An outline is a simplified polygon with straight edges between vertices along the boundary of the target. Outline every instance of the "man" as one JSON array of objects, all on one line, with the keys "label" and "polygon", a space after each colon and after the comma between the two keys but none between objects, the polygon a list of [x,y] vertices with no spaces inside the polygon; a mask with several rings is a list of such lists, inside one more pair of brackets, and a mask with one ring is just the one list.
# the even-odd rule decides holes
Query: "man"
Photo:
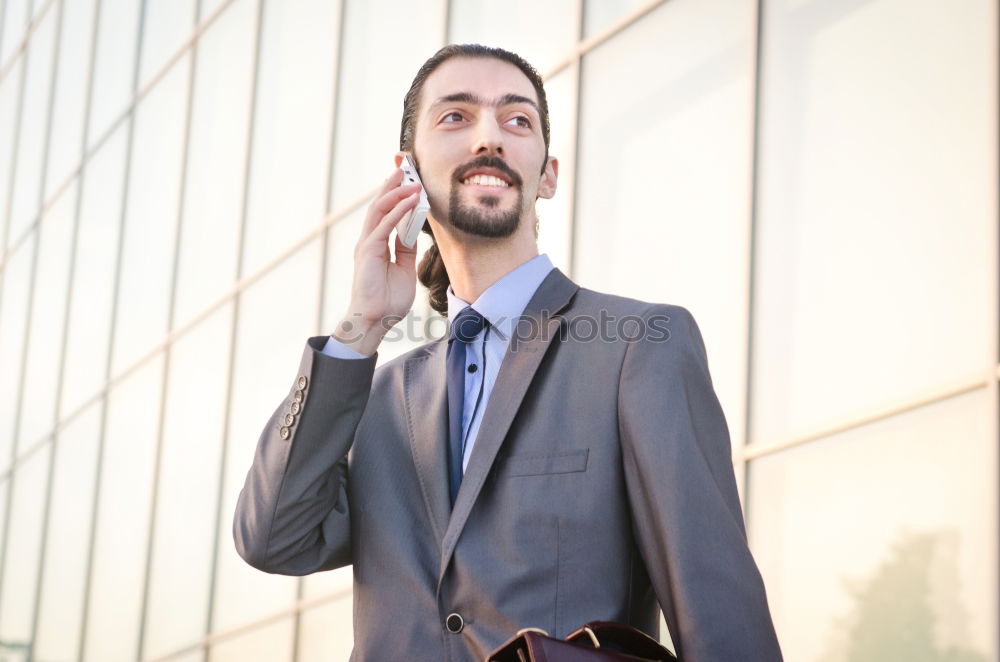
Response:
[{"label": "man", "polygon": [[414,155],[431,204],[427,227],[435,242],[418,269],[435,307],[451,318],[449,334],[375,368],[378,344],[414,302],[417,272],[414,251],[395,239],[395,262],[388,245],[392,230],[417,201],[417,186],[399,187],[401,172],[393,172],[370,207],[357,245],[350,308],[332,337],[309,338],[294,384],[263,430],[237,509],[233,529],[238,552],[253,566],[269,572],[298,575],[354,564],[354,661],[419,660],[477,661],[522,627],[539,627],[560,638],[589,620],[620,620],[656,636],[661,606],[679,658],[687,662],[773,662],[781,659],[760,576],[748,549],[731,461],[727,424],[713,389],[699,329],[687,309],[597,293],[576,285],[537,252],[534,201],[555,194],[559,163],[548,155],[548,113],[544,90],[535,70],[513,53],[479,46],[448,46],[424,64],[405,99],[400,148]]}]

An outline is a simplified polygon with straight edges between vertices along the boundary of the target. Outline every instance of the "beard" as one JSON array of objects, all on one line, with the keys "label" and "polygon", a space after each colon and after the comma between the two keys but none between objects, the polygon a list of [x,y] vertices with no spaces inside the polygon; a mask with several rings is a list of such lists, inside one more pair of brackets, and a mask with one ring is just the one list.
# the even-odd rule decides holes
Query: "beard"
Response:
[{"label": "beard", "polygon": [[[448,220],[452,226],[468,234],[489,238],[503,238],[511,236],[517,229],[523,215],[523,179],[515,172],[499,157],[483,155],[456,169],[451,181]],[[502,172],[510,181],[510,186],[516,188],[517,196],[512,207],[505,210],[499,208],[501,197],[493,195],[480,195],[476,206],[466,204],[462,201],[461,190],[466,174],[475,168],[494,168]]]}]

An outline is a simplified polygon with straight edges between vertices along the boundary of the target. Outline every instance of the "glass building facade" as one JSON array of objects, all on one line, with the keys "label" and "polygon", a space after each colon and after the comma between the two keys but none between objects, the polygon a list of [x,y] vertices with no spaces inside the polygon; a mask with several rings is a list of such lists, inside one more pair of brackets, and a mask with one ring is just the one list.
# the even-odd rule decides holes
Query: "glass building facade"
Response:
[{"label": "glass building facade", "polygon": [[[560,158],[560,191],[539,205],[541,250],[583,287],[689,307],[704,333],[714,383],[729,422],[751,546],[763,574],[785,657],[791,662],[916,660],[998,661],[1000,449],[1000,214],[998,208],[998,9],[996,0],[506,0],[0,0],[0,659],[15,661],[305,662],[347,659],[352,643],[350,568],[297,579],[257,573],[236,555],[230,534],[233,509],[259,433],[293,377],[306,337],[330,332],[347,307],[355,246],[366,205],[393,165],[403,95],[421,62],[446,42],[481,42],[518,51],[545,74],[552,112],[552,154]],[[381,362],[420,343],[412,337],[382,345]],[[413,319],[432,319],[424,292],[418,292]]]}]

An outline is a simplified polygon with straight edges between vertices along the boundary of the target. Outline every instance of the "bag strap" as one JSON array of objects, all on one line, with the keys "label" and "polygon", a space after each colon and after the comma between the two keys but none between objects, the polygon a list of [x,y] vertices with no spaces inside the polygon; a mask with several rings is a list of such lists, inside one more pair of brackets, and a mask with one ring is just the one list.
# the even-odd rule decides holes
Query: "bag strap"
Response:
[{"label": "bag strap", "polygon": [[637,629],[620,623],[603,621],[591,621],[569,635],[565,641],[587,644],[595,648],[607,647],[612,650],[616,650],[657,662],[674,662],[677,658],[656,640]]}]

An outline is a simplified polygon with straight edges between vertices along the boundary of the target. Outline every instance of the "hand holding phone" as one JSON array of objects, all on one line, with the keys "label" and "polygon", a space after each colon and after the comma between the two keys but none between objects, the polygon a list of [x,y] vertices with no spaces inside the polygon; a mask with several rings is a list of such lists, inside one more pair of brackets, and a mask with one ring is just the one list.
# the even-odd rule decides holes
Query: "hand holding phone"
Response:
[{"label": "hand holding phone", "polygon": [[416,206],[401,220],[396,229],[402,244],[408,248],[413,248],[423,227],[430,208],[429,202],[416,168],[410,156],[405,154],[400,165],[403,175],[400,186],[420,184],[419,199]]}]

